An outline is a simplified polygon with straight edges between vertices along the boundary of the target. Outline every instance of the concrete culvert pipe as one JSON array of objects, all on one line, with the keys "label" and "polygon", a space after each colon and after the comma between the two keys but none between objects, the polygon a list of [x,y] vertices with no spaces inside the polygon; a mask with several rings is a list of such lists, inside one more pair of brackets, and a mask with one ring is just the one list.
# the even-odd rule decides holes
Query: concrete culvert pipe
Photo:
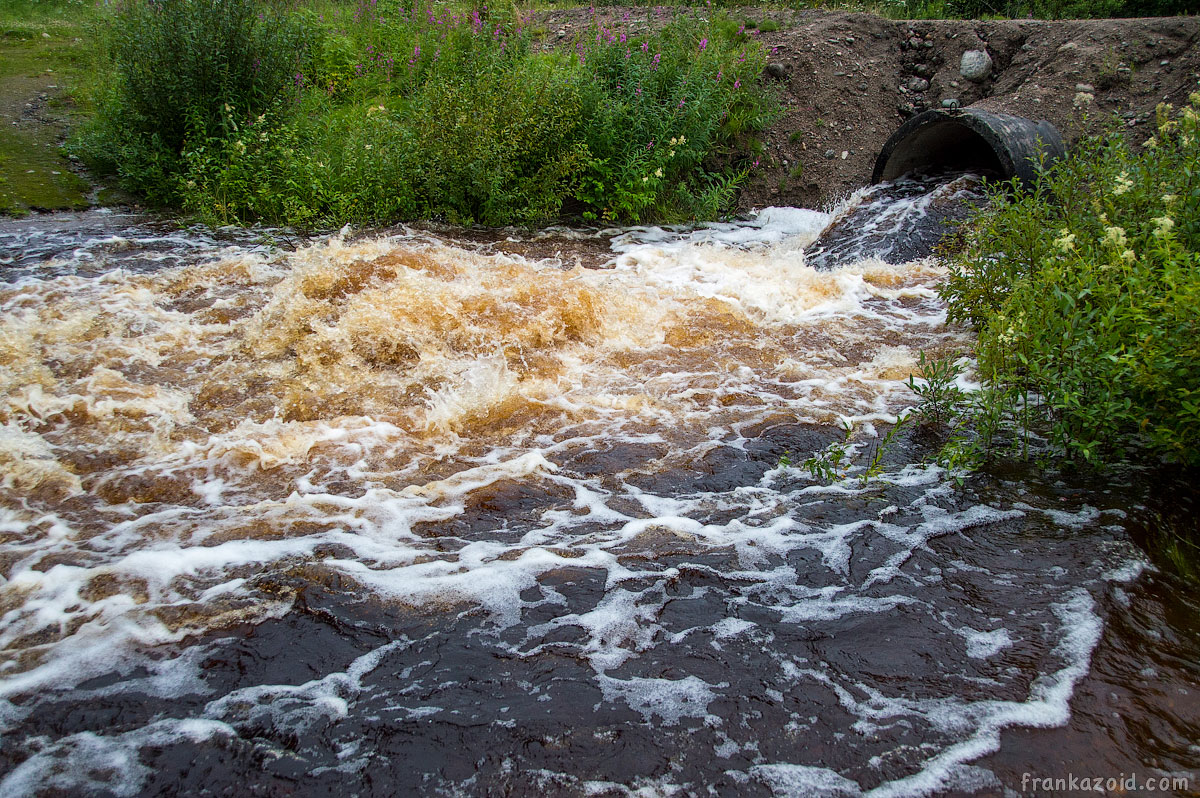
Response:
[{"label": "concrete culvert pipe", "polygon": [[1053,124],[1043,120],[1035,122],[1025,118],[970,107],[963,109],[926,111],[908,120],[888,139],[876,161],[871,183],[893,180],[913,171],[971,170],[1000,176],[1004,179],[1018,177],[1027,185],[1032,183],[1036,176],[1039,151],[1044,152],[1047,164],[1066,154],[1060,134]]}]

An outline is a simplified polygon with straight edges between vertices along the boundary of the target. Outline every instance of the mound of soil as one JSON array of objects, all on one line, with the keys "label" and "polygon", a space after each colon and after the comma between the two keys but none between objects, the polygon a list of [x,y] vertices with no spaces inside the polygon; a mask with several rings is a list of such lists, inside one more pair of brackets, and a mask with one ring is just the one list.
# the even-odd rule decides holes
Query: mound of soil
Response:
[{"label": "mound of soil", "polygon": [[[734,13],[758,24],[771,19],[781,27],[757,36],[772,52],[768,78],[777,89],[785,111],[763,138],[768,153],[742,193],[741,210],[772,205],[824,207],[870,181],[874,162],[886,140],[909,116],[947,101],[1054,123],[1069,146],[1087,131],[1119,116],[1135,146],[1153,134],[1155,108],[1161,101],[1181,105],[1200,87],[1200,18],[1180,17],[1108,20],[896,21],[865,14],[810,10],[796,12],[740,8]],[[589,9],[564,9],[540,14],[550,41],[569,41],[592,23]],[[596,13],[602,22],[652,25],[663,19],[648,8],[606,7]],[[964,80],[959,71],[964,51],[985,50],[994,64],[990,75],[980,83]]]}]

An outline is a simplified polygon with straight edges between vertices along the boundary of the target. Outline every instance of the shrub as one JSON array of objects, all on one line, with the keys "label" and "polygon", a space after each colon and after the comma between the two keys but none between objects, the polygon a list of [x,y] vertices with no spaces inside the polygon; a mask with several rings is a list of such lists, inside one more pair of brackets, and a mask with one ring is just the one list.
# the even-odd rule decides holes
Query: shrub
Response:
[{"label": "shrub", "polygon": [[[617,221],[715,217],[730,204],[751,160],[752,135],[769,121],[774,103],[760,85],[763,51],[737,23],[720,14],[709,21],[685,13],[648,38],[634,37],[631,28],[596,26],[567,53],[534,53],[524,19],[516,12],[434,10],[433,6],[360,3],[357,8],[276,12],[246,0],[139,0],[119,14],[113,50],[118,76],[96,122],[73,145],[92,162],[120,174],[125,187],[164,204],[176,203],[214,222],[266,220],[307,227],[437,216],[461,223],[532,224],[571,214]],[[215,70],[229,75],[206,89],[198,88]],[[178,64],[166,65],[168,51],[184,52]]]},{"label": "shrub", "polygon": [[979,332],[978,356],[981,373],[1009,403],[1009,418],[1043,429],[1069,453],[1091,462],[1123,457],[1136,450],[1147,450],[1187,464],[1200,463],[1200,224],[1200,92],[1180,114],[1160,106],[1157,135],[1134,155],[1117,131],[1089,140],[1051,171],[1031,194],[998,192],[990,207],[969,225],[964,250],[956,256],[942,294],[949,302],[951,320],[970,322]]},{"label": "shrub", "polygon": [[106,33],[115,77],[99,100],[97,118],[75,139],[75,149],[102,172],[119,174],[123,187],[144,195],[157,204],[174,204],[179,197],[175,178],[183,164],[179,157],[188,138],[228,139],[236,135],[238,120],[249,120],[276,106],[284,92],[304,81],[314,36],[299,18],[253,0],[131,0],[117,9]]},{"label": "shrub", "polygon": [[225,129],[234,111],[244,117],[257,116],[270,107],[283,91],[308,72],[309,32],[292,17],[253,0],[131,0],[117,15],[111,51],[118,74],[122,108],[128,112],[127,120],[138,132],[157,135],[168,148],[180,151],[189,126],[210,135]]}]

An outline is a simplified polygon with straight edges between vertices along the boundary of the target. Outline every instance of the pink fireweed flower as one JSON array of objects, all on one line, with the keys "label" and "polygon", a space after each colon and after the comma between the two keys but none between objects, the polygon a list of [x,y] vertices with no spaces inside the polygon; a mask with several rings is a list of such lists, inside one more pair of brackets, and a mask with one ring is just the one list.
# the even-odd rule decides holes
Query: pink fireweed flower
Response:
[{"label": "pink fireweed flower", "polygon": [[621,43],[626,43],[627,40],[627,36],[625,32],[621,32],[621,33],[619,38]]},{"label": "pink fireweed flower", "polygon": [[733,87],[735,90],[739,88],[740,88],[740,79],[735,79],[735,81]]},{"label": "pink fireweed flower", "polygon": [[660,62],[661,58],[661,53],[656,54],[652,60],[652,69],[656,70]]},{"label": "pink fireweed flower", "polygon": [[651,150],[654,146],[655,142],[652,139],[648,144],[647,146],[647,150]]},{"label": "pink fireweed flower", "polygon": [[685,99],[681,99],[678,104],[677,108],[683,108],[685,104]]},{"label": "pink fireweed flower", "polygon": [[641,46],[642,51],[644,52],[648,52],[649,46],[648,42],[644,41]]},{"label": "pink fireweed flower", "polygon": [[708,43],[708,38],[703,38],[699,45],[699,50],[703,52],[706,48]]}]

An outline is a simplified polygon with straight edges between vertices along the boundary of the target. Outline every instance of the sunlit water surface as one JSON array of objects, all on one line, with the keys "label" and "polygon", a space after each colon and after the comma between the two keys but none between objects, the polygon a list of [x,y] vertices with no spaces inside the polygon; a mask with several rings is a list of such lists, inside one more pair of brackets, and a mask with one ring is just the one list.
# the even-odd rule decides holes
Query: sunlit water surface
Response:
[{"label": "sunlit water surface", "polygon": [[[912,431],[885,453],[882,476],[859,478],[870,448],[915,398],[905,385],[919,354],[966,351],[970,336],[947,326],[936,288],[946,269],[932,257],[892,264],[842,244],[818,244],[828,271],[808,266],[804,253],[830,218],[808,210],[767,209],[748,221],[700,228],[482,234],[409,229],[297,239],[275,231],[182,231],[139,217],[96,212],[0,222],[0,648],[0,796],[26,795],[829,795],[1017,794],[1023,774],[1194,774],[1200,760],[1197,607],[1130,542],[1149,492],[1134,475],[1076,478],[1026,471],[977,475],[960,487],[924,459],[932,445]],[[817,482],[798,463],[835,439],[844,420],[855,423],[856,466],[837,484]]]}]

